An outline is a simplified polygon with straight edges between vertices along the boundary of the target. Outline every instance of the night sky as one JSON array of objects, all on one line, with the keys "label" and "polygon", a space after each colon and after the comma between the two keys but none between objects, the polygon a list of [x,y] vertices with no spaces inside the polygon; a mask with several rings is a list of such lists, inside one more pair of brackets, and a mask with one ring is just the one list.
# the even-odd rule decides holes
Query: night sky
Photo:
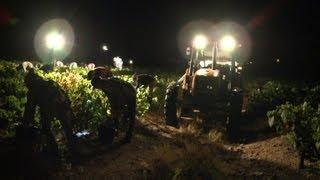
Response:
[{"label": "night sky", "polygon": [[110,48],[109,56],[120,56],[126,58],[132,57],[141,65],[161,65],[165,66],[179,64],[182,56],[178,49],[178,33],[188,22],[203,20],[213,22],[232,21],[244,26],[251,36],[252,48],[249,59],[253,60],[260,65],[270,65],[276,58],[280,58],[282,63],[294,67],[314,67],[319,64],[319,29],[320,21],[318,17],[319,6],[316,0],[271,0],[267,1],[259,0],[228,0],[220,1],[216,0],[206,1],[197,0],[147,1],[95,0],[89,1],[44,1],[9,1],[0,3],[0,33],[1,43],[0,58],[5,59],[37,59],[33,46],[33,39],[38,28],[45,22],[54,18],[63,18],[68,20],[75,32],[75,45],[69,58],[79,61],[90,59],[98,62],[105,57],[100,49],[101,43],[106,42]]}]

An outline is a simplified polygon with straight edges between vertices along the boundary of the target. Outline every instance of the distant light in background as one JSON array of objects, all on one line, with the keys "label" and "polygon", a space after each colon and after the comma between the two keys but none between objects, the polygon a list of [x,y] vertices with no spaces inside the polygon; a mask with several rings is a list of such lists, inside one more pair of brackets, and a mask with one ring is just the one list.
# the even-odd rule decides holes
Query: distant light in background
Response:
[{"label": "distant light in background", "polygon": [[132,65],[133,64],[133,60],[129,60],[129,64]]},{"label": "distant light in background", "polygon": [[280,59],[276,59],[276,63],[280,63]]},{"label": "distant light in background", "polygon": [[226,36],[225,36],[221,39],[220,44],[221,49],[225,51],[230,52],[234,50],[236,46],[236,41],[232,36],[228,35]]},{"label": "distant light in background", "polygon": [[203,35],[198,35],[194,38],[193,43],[194,48],[199,49],[197,50],[201,50],[205,49],[208,43],[208,42],[207,38]]},{"label": "distant light in background", "polygon": [[42,24],[36,33],[34,39],[34,47],[37,54],[40,59],[45,63],[52,63],[53,60],[58,60],[62,61],[68,57],[72,50],[74,43],[74,33],[73,29],[67,20],[63,19],[54,19],[46,22]]},{"label": "distant light in background", "polygon": [[102,45],[102,50],[104,51],[108,51],[108,46],[106,45]]}]

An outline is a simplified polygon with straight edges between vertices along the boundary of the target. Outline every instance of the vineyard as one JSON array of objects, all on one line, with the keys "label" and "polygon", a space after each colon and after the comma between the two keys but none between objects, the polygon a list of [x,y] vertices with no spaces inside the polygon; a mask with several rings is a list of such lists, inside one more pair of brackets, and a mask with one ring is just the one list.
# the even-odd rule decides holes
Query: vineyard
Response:
[{"label": "vineyard", "polygon": [[[45,79],[55,81],[68,95],[71,101],[72,108],[77,120],[75,123],[75,131],[88,130],[95,133],[97,125],[110,113],[110,106],[107,99],[103,94],[103,92],[96,90],[91,86],[90,81],[86,79],[87,74],[89,71],[88,69],[79,67],[74,69],[64,68],[57,68],[53,71],[48,73],[38,70],[37,73]],[[1,65],[1,75],[4,77],[1,82],[2,88],[2,97],[5,97],[2,101],[2,107],[4,107],[1,112],[1,119],[8,120],[8,129],[7,134],[12,134],[14,127],[21,120],[25,102],[26,102],[26,88],[23,83],[23,79],[25,72],[16,70],[17,64],[6,62]],[[138,104],[138,115],[141,116],[149,109],[149,105],[146,101],[148,90],[149,89],[141,88],[137,90]],[[128,82],[132,82],[132,74],[130,75],[119,75],[118,77]],[[60,128],[59,121],[55,121],[54,126],[56,130]],[[35,126],[39,126],[39,113],[37,113],[36,122]]]},{"label": "vineyard", "polygon": [[[242,176],[275,177],[273,173],[280,172],[279,177],[289,177],[293,175],[297,177],[305,176],[316,177],[318,173],[318,162],[320,158],[320,84],[296,84],[274,81],[265,81],[261,83],[247,82],[243,118],[239,119],[241,127],[252,126],[257,123],[268,124],[267,131],[250,131],[248,136],[241,134],[239,143],[233,144],[228,143],[223,137],[223,132],[217,128],[207,132],[198,124],[190,123],[177,129],[165,126],[163,118],[162,110],[166,88],[170,82],[179,79],[175,73],[159,73],[154,75],[158,83],[153,93],[152,104],[148,102],[149,89],[145,87],[137,88],[137,125],[135,130],[136,134],[133,143],[119,150],[118,159],[133,158],[128,154],[137,155],[146,165],[135,165],[136,170],[133,174],[138,177],[150,178],[161,175],[168,178],[181,179],[195,175],[210,178],[217,177],[221,178]],[[110,113],[110,104],[102,91],[93,88],[86,76],[89,71],[86,67],[71,68],[67,67],[59,67],[50,72],[46,72],[36,69],[36,73],[45,79],[55,81],[67,94],[71,101],[72,110],[75,115],[74,134],[85,130],[95,134],[98,126]],[[27,89],[24,84],[25,72],[19,68],[19,63],[1,61],[0,66],[0,132],[1,146],[10,146],[11,141],[15,136],[15,129],[22,121],[26,99]],[[299,161],[293,169],[288,167],[274,171],[279,166],[272,164],[268,166],[275,166],[257,174],[258,169],[249,170],[248,164],[244,163],[243,156],[234,155],[250,147],[250,142],[259,140],[252,140],[256,132],[263,136],[282,137],[281,141],[288,142],[288,149],[295,149],[292,153],[296,159],[302,157],[307,160],[305,164],[310,171],[299,171],[303,166]],[[85,172],[100,173],[97,169],[105,167],[103,163],[96,165],[87,161],[73,169],[68,166],[59,169],[55,176],[80,174]],[[130,69],[121,69],[113,68],[113,75],[132,84],[134,71]],[[52,130],[57,137],[61,132],[61,126],[56,118]],[[112,149],[109,156],[100,155],[94,158],[110,160],[118,150]],[[34,126],[39,127],[40,114],[36,113]],[[226,170],[229,165],[237,162],[243,168],[235,168],[233,164]],[[252,167],[262,162],[250,161]],[[121,168],[108,172],[113,175]],[[130,168],[125,164],[127,174]],[[286,155],[282,158],[294,158]],[[261,165],[262,170],[266,165]],[[220,163],[226,161],[226,164]],[[309,161],[314,163],[310,165]]]}]

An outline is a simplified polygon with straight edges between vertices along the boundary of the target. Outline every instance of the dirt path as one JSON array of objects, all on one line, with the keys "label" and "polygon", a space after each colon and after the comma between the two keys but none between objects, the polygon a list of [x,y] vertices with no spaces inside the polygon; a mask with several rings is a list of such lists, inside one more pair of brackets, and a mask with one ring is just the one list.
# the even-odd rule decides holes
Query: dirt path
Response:
[{"label": "dirt path", "polygon": [[303,178],[320,178],[316,175],[306,171],[297,171],[298,155],[287,142],[285,136],[276,136],[266,137],[262,140],[253,142],[246,144],[239,144],[213,143],[203,135],[195,137],[187,133],[181,129],[172,128],[164,125],[163,120],[158,114],[150,113],[141,119],[136,127],[135,135],[131,143],[109,150],[109,151],[88,160],[79,165],[65,168],[61,171],[54,174],[53,178],[64,176],[70,176],[75,178],[82,177],[104,177],[124,179],[134,179],[162,177],[164,174],[168,174],[174,170],[186,166],[180,161],[188,159],[188,163],[198,163],[189,158],[210,160],[216,169],[219,178],[226,177],[234,178],[239,177],[246,177],[273,178],[278,177],[282,178],[286,177]]}]

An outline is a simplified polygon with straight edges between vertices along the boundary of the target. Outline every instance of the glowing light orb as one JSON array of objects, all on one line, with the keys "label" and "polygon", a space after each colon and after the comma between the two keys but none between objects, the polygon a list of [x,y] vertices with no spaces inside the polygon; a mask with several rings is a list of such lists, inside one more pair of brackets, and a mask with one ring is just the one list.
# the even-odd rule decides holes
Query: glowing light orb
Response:
[{"label": "glowing light orb", "polygon": [[230,52],[234,50],[236,46],[236,41],[232,36],[228,35],[224,37],[223,37],[220,42],[221,49],[225,51]]},{"label": "glowing light orb", "polygon": [[197,49],[201,50],[205,48],[207,46],[208,42],[207,38],[203,35],[198,35],[194,38],[193,42],[193,46]]},{"label": "glowing light orb", "polygon": [[133,65],[131,64],[133,64],[133,60],[129,60],[129,64]]},{"label": "glowing light orb", "polygon": [[107,45],[103,45],[102,48],[103,51],[108,51],[108,49]]},{"label": "glowing light orb", "polygon": [[52,32],[48,34],[45,39],[47,48],[54,50],[60,50],[64,47],[65,43],[65,39],[62,34],[60,34],[57,32]]},{"label": "glowing light orb", "polygon": [[34,38],[34,45],[35,51],[38,56],[43,63],[51,63],[55,59],[62,61],[68,57],[72,50],[74,43],[74,32],[72,27],[67,20],[63,19],[52,19],[42,24],[37,31]]}]

